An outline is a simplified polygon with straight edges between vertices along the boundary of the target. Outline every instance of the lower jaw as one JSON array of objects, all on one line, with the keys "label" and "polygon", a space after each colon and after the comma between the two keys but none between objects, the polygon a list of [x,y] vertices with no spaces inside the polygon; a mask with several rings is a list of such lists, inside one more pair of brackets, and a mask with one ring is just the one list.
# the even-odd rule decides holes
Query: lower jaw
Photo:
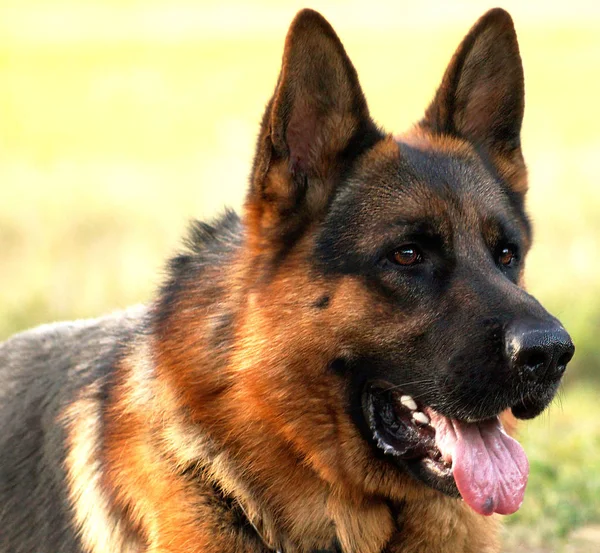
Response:
[{"label": "lower jaw", "polygon": [[381,421],[377,421],[377,416],[374,410],[374,399],[370,391],[365,391],[363,397],[363,412],[366,417],[367,427],[371,435],[372,447],[376,448],[379,454],[421,483],[452,498],[461,498],[452,473],[452,467],[444,462],[435,455],[431,456],[426,454],[416,456],[413,452],[409,452],[405,455],[399,451],[401,444],[397,443],[394,447],[394,437],[387,435]]},{"label": "lower jaw", "polygon": [[457,488],[452,472],[452,468],[426,457],[420,460],[408,461],[403,462],[409,474],[422,483],[452,498],[460,498],[461,496]]}]

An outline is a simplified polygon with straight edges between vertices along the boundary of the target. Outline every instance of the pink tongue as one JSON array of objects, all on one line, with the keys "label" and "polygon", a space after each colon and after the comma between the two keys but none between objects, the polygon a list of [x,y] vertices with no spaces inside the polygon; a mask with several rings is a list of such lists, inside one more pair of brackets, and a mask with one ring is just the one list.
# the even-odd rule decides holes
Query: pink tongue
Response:
[{"label": "pink tongue", "polygon": [[457,487],[465,502],[478,513],[489,516],[494,513],[509,514],[516,512],[522,504],[529,471],[528,460],[520,444],[506,434],[498,418],[476,423],[467,423],[447,418],[431,410],[429,414],[436,431],[436,443],[446,461],[452,460],[452,470]]}]

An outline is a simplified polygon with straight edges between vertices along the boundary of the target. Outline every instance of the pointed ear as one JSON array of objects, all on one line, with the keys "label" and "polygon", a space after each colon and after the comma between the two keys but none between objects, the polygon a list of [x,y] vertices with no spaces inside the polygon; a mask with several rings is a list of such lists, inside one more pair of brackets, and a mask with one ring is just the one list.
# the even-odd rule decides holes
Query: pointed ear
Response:
[{"label": "pointed ear", "polygon": [[493,161],[498,160],[502,163],[523,163],[520,148],[520,136],[524,107],[524,80],[516,33],[510,15],[499,7],[489,11],[477,21],[454,54],[432,103],[420,125],[435,133],[455,135],[468,140],[478,147],[483,148]]},{"label": "pointed ear", "polygon": [[343,166],[381,136],[370,118],[366,102],[355,70],[334,30],[322,16],[313,10],[305,9],[298,13],[291,25],[286,39],[281,71],[274,95],[267,108],[259,137],[248,204],[268,203],[287,216],[294,212],[310,209],[314,210],[324,203],[334,187]]}]

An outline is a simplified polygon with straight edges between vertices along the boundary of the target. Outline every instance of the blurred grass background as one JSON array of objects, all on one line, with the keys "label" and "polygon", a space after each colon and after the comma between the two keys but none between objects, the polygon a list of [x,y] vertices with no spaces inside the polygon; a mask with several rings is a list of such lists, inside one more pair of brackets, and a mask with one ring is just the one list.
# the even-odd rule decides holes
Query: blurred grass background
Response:
[{"label": "blurred grass background", "polygon": [[[226,206],[241,206],[258,123],[277,76],[285,32],[300,3],[271,0],[214,2],[194,0],[1,0],[0,11],[0,339],[26,327],[57,319],[91,316],[149,298],[161,278],[165,258],[177,247],[190,217],[209,217]],[[522,140],[530,171],[529,205],[537,238],[528,262],[529,289],[562,320],[575,339],[577,351],[560,398],[544,416],[523,426],[520,434],[533,466],[523,510],[508,519],[506,551],[600,552],[600,316],[600,3],[576,1],[558,3],[503,1],[515,20],[526,74],[526,114]],[[315,1],[310,6],[320,10],[336,28],[358,70],[374,117],[389,130],[401,131],[421,117],[456,46],[478,16],[495,5],[485,2]]]}]

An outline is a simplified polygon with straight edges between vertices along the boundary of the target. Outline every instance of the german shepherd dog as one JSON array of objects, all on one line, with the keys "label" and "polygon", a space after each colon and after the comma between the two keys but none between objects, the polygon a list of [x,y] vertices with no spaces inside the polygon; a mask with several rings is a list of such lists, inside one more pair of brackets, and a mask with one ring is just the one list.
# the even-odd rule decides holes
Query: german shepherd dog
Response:
[{"label": "german shepherd dog", "polygon": [[211,224],[195,223],[185,252],[170,261],[168,279],[153,303],[94,320],[52,324],[19,334],[0,346],[0,551],[4,553],[303,553],[482,553],[498,551],[495,515],[515,512],[523,500],[529,462],[519,444],[505,432],[515,420],[538,416],[552,399],[575,348],[563,326],[523,289],[523,265],[532,237],[523,202],[528,183],[519,140],[524,106],[523,72],[512,19],[498,8],[482,16],[459,46],[423,119],[410,131],[394,139],[372,121],[355,70],[333,29],[316,11],[300,11],[288,31],[279,80],[262,120],[248,194],[241,218],[230,211]]}]

